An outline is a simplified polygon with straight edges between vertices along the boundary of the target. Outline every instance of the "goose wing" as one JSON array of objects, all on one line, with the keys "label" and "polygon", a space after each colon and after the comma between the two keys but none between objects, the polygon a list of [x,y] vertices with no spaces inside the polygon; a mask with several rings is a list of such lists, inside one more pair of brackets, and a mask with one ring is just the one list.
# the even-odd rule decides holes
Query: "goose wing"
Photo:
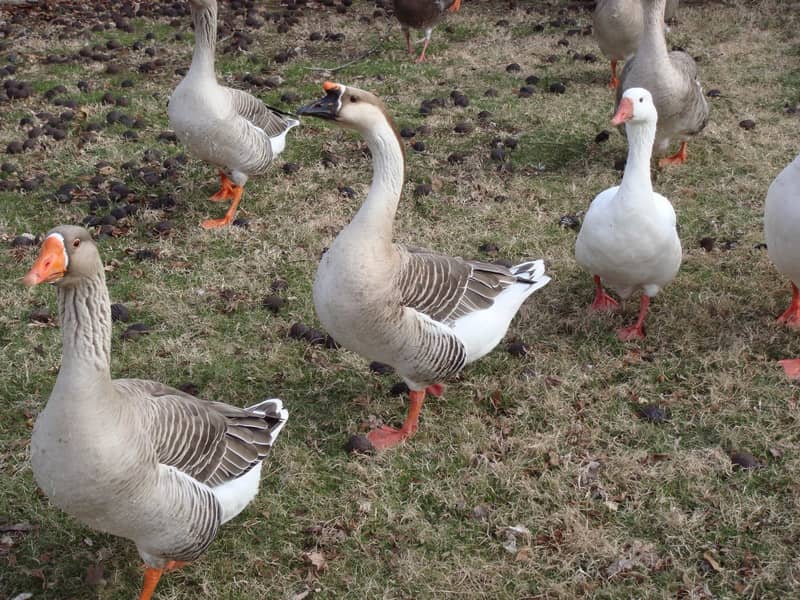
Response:
[{"label": "goose wing", "polygon": [[300,122],[290,114],[268,106],[260,100],[247,92],[233,88],[226,88],[230,94],[233,107],[236,113],[263,131],[271,138],[280,136]]},{"label": "goose wing", "polygon": [[279,400],[268,400],[246,409],[234,407],[223,403],[205,401],[160,383],[141,380],[115,380],[115,385],[120,393],[130,396],[138,396],[145,401],[143,429],[148,433],[159,462],[175,468],[197,480],[213,487],[241,476],[264,459],[288,417]]},{"label": "goose wing", "polygon": [[405,246],[396,282],[401,294],[401,304],[426,315],[437,322],[450,323],[470,313],[491,307],[496,297],[505,289],[519,280],[510,270],[503,266],[442,255],[420,248]]}]

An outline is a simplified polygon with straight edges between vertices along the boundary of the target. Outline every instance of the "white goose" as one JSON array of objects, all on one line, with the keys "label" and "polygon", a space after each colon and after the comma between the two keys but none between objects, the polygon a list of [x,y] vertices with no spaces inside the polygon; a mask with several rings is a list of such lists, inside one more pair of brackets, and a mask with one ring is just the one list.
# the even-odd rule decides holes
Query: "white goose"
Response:
[{"label": "white goose", "polygon": [[215,201],[232,201],[224,218],[203,220],[202,226],[206,228],[222,227],[231,223],[241,200],[243,188],[249,177],[264,173],[274,159],[285,148],[287,132],[300,122],[288,114],[268,106],[245,91],[218,85],[214,68],[217,25],[217,0],[189,0],[194,24],[195,42],[193,58],[189,71],[170,97],[168,111],[170,125],[192,154],[220,168],[221,189],[210,198]]},{"label": "white goose", "polygon": [[58,296],[63,345],[61,367],[46,406],[36,420],[31,442],[31,464],[35,480],[53,504],[93,529],[134,540],[147,568],[140,600],[150,600],[162,573],[198,558],[213,541],[221,525],[241,512],[257,493],[262,462],[289,417],[280,400],[266,400],[246,409],[203,400],[154,381],[110,378],[111,310],[102,261],[90,234],[81,227],[61,226],[47,233],[38,258],[23,280],[27,286],[54,282]]},{"label": "white goose", "polygon": [[484,356],[500,342],[511,320],[527,297],[548,282],[541,259],[507,269],[498,265],[469,261],[393,243],[393,222],[403,187],[405,159],[402,145],[396,129],[382,102],[374,94],[328,81],[324,83],[325,97],[299,110],[299,114],[319,117],[360,133],[366,140],[373,158],[373,179],[367,198],[350,224],[340,232],[320,261],[313,288],[314,304],[320,321],[338,343],[362,356],[393,366],[410,388],[409,416],[399,430],[384,426],[366,436],[376,449],[397,445],[415,432],[426,391],[437,395],[443,390],[439,382],[458,373],[467,364]]},{"label": "white goose", "polygon": [[602,286],[602,280],[623,298],[627,298],[637,289],[643,289],[638,319],[634,325],[618,330],[618,337],[624,341],[645,337],[643,325],[651,297],[655,296],[678,272],[682,255],[680,241],[677,233],[675,213],[669,201],[663,196],[653,191],[650,176],[650,161],[657,123],[657,113],[649,91],[639,88],[630,88],[624,93],[612,122],[613,126],[625,123],[629,148],[626,166],[621,184],[601,192],[591,203],[576,241],[575,252],[577,262],[594,277],[596,292],[590,311],[616,310],[619,304],[606,294]]},{"label": "white goose", "polygon": [[[797,285],[800,281],[800,154],[774,179],[768,190],[765,204],[764,223],[764,232],[767,245],[768,254],[778,271],[791,280],[792,299],[789,307],[777,320],[795,329],[800,329],[800,292]],[[787,359],[780,361],[788,377],[795,379],[800,378],[800,359]]]},{"label": "white goose", "polygon": [[644,12],[644,28],[639,46],[635,54],[625,65],[617,92],[617,104],[625,90],[632,88],[644,88],[650,91],[659,116],[653,148],[658,156],[668,154],[670,144],[674,141],[679,141],[681,145],[677,153],[660,159],[659,165],[681,164],[686,161],[687,140],[701,131],[707,124],[709,109],[698,78],[697,67],[693,58],[683,51],[668,51],[664,31],[665,0],[641,0]]}]

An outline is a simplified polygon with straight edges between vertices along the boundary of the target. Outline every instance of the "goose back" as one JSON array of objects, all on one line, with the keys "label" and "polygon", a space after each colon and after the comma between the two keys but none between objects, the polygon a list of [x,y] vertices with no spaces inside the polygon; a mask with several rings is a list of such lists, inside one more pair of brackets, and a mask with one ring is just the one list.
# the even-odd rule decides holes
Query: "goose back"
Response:
[{"label": "goose back", "polygon": [[446,11],[456,0],[394,0],[394,13],[398,20],[404,27],[418,29],[424,29],[433,27],[442,19]]}]

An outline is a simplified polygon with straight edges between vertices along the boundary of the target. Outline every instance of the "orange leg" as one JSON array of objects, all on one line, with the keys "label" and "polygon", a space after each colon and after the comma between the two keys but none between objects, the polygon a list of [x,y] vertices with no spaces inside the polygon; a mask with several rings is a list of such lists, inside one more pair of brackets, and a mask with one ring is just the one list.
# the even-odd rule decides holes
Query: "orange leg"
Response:
[{"label": "orange leg", "polygon": [[610,61],[612,73],[612,78],[608,85],[608,88],[615,89],[619,86],[620,82],[617,76],[616,68],[618,60],[612,60]]},{"label": "orange leg", "polygon": [[220,219],[210,219],[204,220],[201,224],[203,228],[208,229],[217,228],[229,225],[232,222],[241,199],[243,191],[243,187],[233,185],[233,198],[229,207],[224,217]]},{"label": "orange leg", "polygon": [[455,12],[459,10],[461,4],[461,0],[455,0],[448,10],[451,12]]},{"label": "orange leg", "polygon": [[589,308],[589,313],[598,312],[611,312],[619,309],[619,303],[606,293],[602,286],[602,284],[599,276],[595,275],[593,278],[595,282],[596,286],[594,299]]},{"label": "orange leg", "polygon": [[800,359],[786,359],[778,361],[778,362],[783,368],[786,376],[791,379],[800,379]]},{"label": "orange leg", "polygon": [[777,322],[786,324],[787,326],[795,328],[800,328],[800,292],[793,281],[791,284],[792,288],[792,300],[789,307],[777,320]]},{"label": "orange leg", "polygon": [[[396,429],[385,425],[368,433],[367,437],[374,448],[380,450],[396,446],[410,437],[417,431],[419,416],[426,393],[425,391],[418,391],[412,390],[409,394],[409,409],[408,414],[404,423],[400,429]],[[429,386],[432,388],[436,386]]]},{"label": "orange leg", "polygon": [[139,600],[151,600],[153,594],[163,573],[178,569],[189,563],[181,561],[170,561],[162,568],[145,568],[144,581]]},{"label": "orange leg", "polygon": [[649,296],[643,294],[641,297],[640,310],[638,318],[635,324],[629,327],[619,329],[617,333],[618,337],[621,341],[628,341],[645,338],[645,333],[643,328],[643,324],[646,316],[650,300]]},{"label": "orange leg", "polygon": [[218,202],[228,200],[232,200],[234,196],[234,190],[237,186],[228,178],[224,172],[220,171],[220,190],[209,198],[211,201]]},{"label": "orange leg", "polygon": [[686,151],[687,147],[687,142],[683,141],[677,153],[671,156],[660,159],[658,163],[660,167],[671,165],[676,165],[683,164],[687,159],[687,155]]}]

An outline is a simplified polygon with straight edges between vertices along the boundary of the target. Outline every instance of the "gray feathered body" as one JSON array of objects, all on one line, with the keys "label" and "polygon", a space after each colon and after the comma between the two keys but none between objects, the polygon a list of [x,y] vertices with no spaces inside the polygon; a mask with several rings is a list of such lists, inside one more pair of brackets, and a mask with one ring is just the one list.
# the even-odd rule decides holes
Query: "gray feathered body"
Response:
[{"label": "gray feathered body", "polygon": [[261,463],[288,418],[279,401],[271,400],[247,409],[202,400],[157,382],[133,379],[111,380],[109,370],[111,328],[110,305],[100,260],[96,274],[76,286],[58,288],[63,345],[62,367],[47,404],[36,420],[31,443],[31,463],[35,479],[52,503],[93,529],[134,540],[147,565],[158,568],[171,560],[190,561],[198,557],[213,540],[221,524],[250,501],[255,490],[246,490],[243,502],[232,502],[218,492],[248,480],[257,490],[257,476]]},{"label": "gray feathered body", "polygon": [[667,154],[671,142],[682,142],[703,130],[708,120],[709,108],[701,87],[695,62],[689,55],[681,51],[668,51],[663,29],[664,0],[643,0],[645,28],[639,48],[636,53],[625,65],[617,92],[617,106],[625,90],[635,87],[647,89],[651,94],[658,113],[658,122],[654,147],[656,154]]},{"label": "gray feathered body", "polygon": [[224,170],[235,184],[244,185],[249,177],[263,173],[284,147],[286,133],[300,122],[296,119],[269,107],[247,92],[219,85],[214,70],[214,57],[217,11],[216,6],[200,10],[192,6],[196,37],[194,57],[189,71],[170,97],[168,112],[171,127],[193,155]]},{"label": "gray feathered body", "polygon": [[593,15],[593,33],[603,54],[610,60],[624,60],[631,56],[635,53],[641,38],[643,27],[643,14],[640,0],[598,0]]}]

